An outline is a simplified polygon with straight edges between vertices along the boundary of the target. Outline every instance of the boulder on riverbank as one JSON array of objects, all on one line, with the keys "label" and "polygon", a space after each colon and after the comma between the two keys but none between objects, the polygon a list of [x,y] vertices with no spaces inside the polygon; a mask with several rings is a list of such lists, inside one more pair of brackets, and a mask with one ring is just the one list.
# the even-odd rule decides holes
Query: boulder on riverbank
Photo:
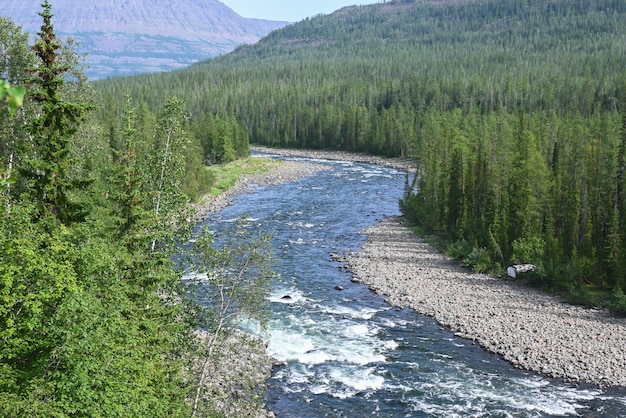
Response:
[{"label": "boulder on riverbank", "polygon": [[536,268],[535,265],[529,264],[522,264],[518,265],[514,265],[507,268],[507,273],[508,277],[513,278],[517,278],[518,275],[521,274],[529,272],[535,271]]}]

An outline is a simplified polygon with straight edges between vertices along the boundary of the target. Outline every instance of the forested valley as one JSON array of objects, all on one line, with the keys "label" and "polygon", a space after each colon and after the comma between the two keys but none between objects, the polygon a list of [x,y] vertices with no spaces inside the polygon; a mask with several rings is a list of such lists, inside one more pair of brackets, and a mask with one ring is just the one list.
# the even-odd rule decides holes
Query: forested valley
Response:
[{"label": "forested valley", "polygon": [[315,17],[274,32],[253,46],[242,46],[229,55],[202,62],[180,71],[109,80],[96,84],[105,97],[115,97],[125,92],[155,108],[172,92],[188,99],[193,125],[210,115],[236,119],[254,143],[275,147],[320,148],[414,158],[418,174],[402,203],[403,210],[423,231],[446,237],[450,252],[478,270],[500,270],[513,263],[531,263],[537,267],[533,278],[542,286],[567,292],[572,301],[596,304],[596,293],[608,295],[614,310],[626,310],[623,288],[626,283],[626,204],[624,190],[626,131],[624,127],[626,72],[625,2],[614,0],[528,0],[487,0],[475,2],[393,1],[375,5],[345,8],[331,15]]},{"label": "forested valley", "polygon": [[[223,329],[223,317],[202,311],[181,279],[186,262],[205,273],[230,270],[244,257],[263,278],[264,248],[255,246],[224,253],[214,249],[209,236],[182,257],[180,243],[189,240],[193,221],[188,202],[200,199],[213,182],[205,167],[250,155],[250,143],[268,146],[356,151],[414,160],[416,179],[408,178],[401,210],[425,233],[445,238],[449,252],[478,270],[500,272],[511,263],[534,263],[533,280],[540,286],[565,292],[576,303],[603,304],[617,312],[626,313],[626,85],[626,3],[620,0],[567,0],[395,1],[343,9],[328,16],[318,16],[274,32],[255,45],[241,46],[232,53],[173,72],[87,82],[71,42],[60,42],[53,30],[53,10],[46,0],[42,12],[43,26],[32,47],[19,27],[0,17],[0,79],[27,89],[23,104],[0,108],[1,201],[0,241],[0,416],[219,416],[201,395],[202,376],[192,372],[207,349],[196,336],[196,329]],[[262,306],[263,288],[251,281],[240,296],[252,306]]]}]

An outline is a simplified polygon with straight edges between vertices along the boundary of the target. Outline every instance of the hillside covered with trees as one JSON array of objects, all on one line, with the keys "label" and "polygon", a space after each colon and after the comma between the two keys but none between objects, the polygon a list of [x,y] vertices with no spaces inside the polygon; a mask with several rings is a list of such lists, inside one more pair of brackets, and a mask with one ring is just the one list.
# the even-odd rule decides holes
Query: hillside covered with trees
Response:
[{"label": "hillside covered with trees", "polygon": [[588,287],[615,290],[616,304],[624,309],[623,287],[626,283],[626,201],[624,187],[626,136],[623,119],[626,78],[626,3],[618,0],[528,0],[483,0],[479,1],[393,1],[375,5],[345,8],[331,15],[312,18],[272,33],[256,45],[239,47],[235,52],[173,73],[108,80],[96,86],[105,96],[115,97],[125,92],[153,107],[162,103],[165,93],[188,98],[193,123],[200,123],[207,114],[236,119],[254,143],[271,146],[336,149],[415,158],[419,181],[408,186],[402,209],[426,231],[439,233],[455,244],[450,249],[480,270],[522,262],[538,265],[537,277],[543,285],[568,289],[580,300],[589,299]]},{"label": "hillside covered with trees", "polygon": [[[345,9],[286,27],[258,43],[181,70],[87,83],[71,44],[57,40],[49,2],[44,2],[42,28],[32,47],[19,26],[0,18],[0,79],[27,89],[23,104],[0,109],[0,173],[0,416],[189,416],[216,412],[201,392],[206,373],[194,374],[200,358],[212,349],[198,340],[197,329],[222,330],[233,311],[204,313],[181,277],[186,261],[208,278],[228,278],[218,272],[233,271],[242,259],[261,275],[268,254],[256,247],[214,249],[209,236],[181,255],[191,230],[189,201],[202,195],[211,184],[205,165],[226,162],[249,154],[249,142],[276,147],[319,148],[408,157],[415,161],[415,182],[408,181],[401,209],[425,231],[447,238],[450,251],[478,270],[497,269],[518,262],[535,264],[538,284],[567,290],[579,301],[595,302],[591,291],[613,292],[608,306],[626,312],[626,113],[626,2],[615,0],[532,0],[428,1],[394,1]],[[244,286],[221,282],[253,306],[262,307],[264,283],[251,281]],[[11,101],[20,96],[19,90],[9,90]]]}]

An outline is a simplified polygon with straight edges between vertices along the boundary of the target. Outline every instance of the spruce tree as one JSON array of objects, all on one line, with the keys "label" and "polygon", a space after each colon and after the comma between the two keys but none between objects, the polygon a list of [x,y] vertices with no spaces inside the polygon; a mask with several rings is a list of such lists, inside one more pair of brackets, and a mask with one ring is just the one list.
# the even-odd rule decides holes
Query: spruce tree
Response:
[{"label": "spruce tree", "polygon": [[615,177],[612,214],[609,226],[609,231],[607,249],[607,261],[611,285],[622,288],[625,275],[624,271],[626,244],[626,190],[625,186],[626,178],[626,93],[623,102],[623,111],[620,130],[620,139],[617,156],[617,164]]},{"label": "spruce tree", "polygon": [[32,138],[32,147],[30,154],[21,170],[21,174],[28,181],[28,195],[35,204],[37,215],[41,220],[53,216],[58,223],[67,224],[85,218],[84,208],[72,201],[71,194],[81,188],[80,182],[70,181],[67,174],[71,164],[69,143],[71,138],[87,115],[89,107],[86,103],[70,101],[62,95],[62,88],[65,83],[65,78],[70,68],[59,61],[61,45],[56,36],[51,20],[52,16],[50,3],[46,0],[42,5],[43,10],[39,14],[44,20],[33,48],[38,59],[38,65],[29,71],[31,76],[26,80],[31,99],[39,106],[38,117],[34,118],[27,129]]}]

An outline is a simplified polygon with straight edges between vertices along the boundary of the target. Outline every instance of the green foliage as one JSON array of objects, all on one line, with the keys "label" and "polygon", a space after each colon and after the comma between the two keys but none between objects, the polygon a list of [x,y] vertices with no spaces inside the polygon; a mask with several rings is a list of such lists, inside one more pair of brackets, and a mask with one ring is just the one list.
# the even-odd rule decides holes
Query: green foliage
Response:
[{"label": "green foliage", "polygon": [[[134,137],[132,154],[136,164],[136,169],[145,171],[146,176],[137,181],[148,183],[153,189],[153,195],[158,198],[158,192],[153,188],[158,188],[161,180],[161,172],[156,172],[166,164],[174,164],[177,168],[172,165],[172,171],[163,173],[165,175],[176,176],[178,183],[175,191],[182,192],[178,199],[198,201],[208,190],[213,181],[204,164],[215,162],[206,156],[212,153],[212,142],[206,143],[212,125],[197,122],[189,123],[185,102],[175,98],[168,98],[159,114],[155,115],[145,102],[137,102],[127,93],[126,107],[114,99],[112,95],[107,94],[101,115],[105,132],[104,137],[110,148],[113,160],[118,162],[128,152],[127,145],[130,133]],[[240,156],[249,155],[249,145],[245,136],[246,142]],[[226,132],[231,132],[234,127],[229,124],[224,124]],[[213,120],[212,116],[205,119]]]},{"label": "green foliage", "polygon": [[62,48],[53,30],[51,6],[46,0],[42,5],[43,11],[39,13],[43,20],[39,37],[33,47],[39,61],[38,66],[31,70],[32,76],[26,81],[32,98],[39,108],[37,114],[27,128],[33,139],[31,155],[20,169],[28,185],[28,193],[35,203],[40,220],[52,216],[59,222],[67,224],[85,217],[84,207],[72,200],[71,194],[82,186],[82,182],[69,180],[68,173],[70,165],[70,138],[77,132],[78,126],[84,120],[89,107],[87,103],[70,101],[61,95],[62,90],[69,67],[61,62],[58,50]]},{"label": "green foliage", "polygon": [[26,75],[26,69],[31,65],[33,54],[28,45],[28,34],[22,32],[21,28],[9,20],[0,17],[0,54],[3,58],[0,62],[0,100],[6,100],[6,106],[0,106],[0,156],[4,166],[0,170],[0,185],[5,195],[21,191],[15,175],[15,168],[20,160],[19,145],[27,136],[23,127],[24,122],[23,116],[26,111],[24,106],[25,92],[23,86]]},{"label": "green foliage", "polygon": [[259,158],[249,157],[218,166],[212,166],[208,168],[209,174],[213,180],[212,185],[209,191],[209,196],[217,196],[234,186],[238,180],[247,175],[258,174],[266,172],[276,165],[281,164],[281,161]]},{"label": "green foliage", "polygon": [[[616,209],[616,199],[619,183],[615,176],[620,172],[618,155],[621,141],[621,116],[616,112],[601,113],[584,118],[578,115],[557,116],[554,112],[535,112],[521,116],[503,112],[482,114],[432,111],[425,120],[420,146],[418,180],[416,187],[410,188],[402,203],[403,211],[426,231],[444,232],[455,241],[473,243],[472,248],[485,248],[492,259],[501,264],[530,263],[538,266],[537,283],[574,291],[585,283],[600,286],[613,286],[620,280],[624,256],[620,222],[622,212]],[[461,159],[454,147],[464,149],[462,160],[466,162],[464,171],[459,170]],[[470,251],[465,247],[459,256],[466,258]],[[461,134],[452,134],[459,129]]]},{"label": "green foliage", "polygon": [[[136,287],[139,281],[126,282],[123,273],[130,268],[122,247],[113,246],[107,238],[95,236],[92,226],[80,225],[66,231],[52,243],[50,237],[38,233],[39,241],[24,235],[35,246],[47,245],[30,253],[21,238],[9,244],[21,250],[14,255],[20,260],[11,259],[12,251],[3,251],[3,279],[0,317],[5,325],[0,360],[3,368],[9,371],[0,385],[0,392],[11,395],[22,407],[34,400],[39,410],[31,416],[135,416],[187,416],[186,398],[189,382],[182,356],[186,350],[184,341],[192,342],[191,330],[185,321],[185,304],[164,304],[163,295],[156,292],[157,288],[174,290],[178,277],[172,269],[168,277],[164,269],[149,288],[139,293]],[[0,404],[2,416],[10,416],[11,406]],[[134,274],[154,275],[157,270],[147,269]]]},{"label": "green foliage", "polygon": [[616,286],[613,290],[608,306],[612,311],[621,315],[626,315],[626,296],[622,290],[621,286]]},{"label": "green foliage", "polygon": [[446,253],[453,258],[459,260],[463,260],[472,252],[472,247],[470,243],[465,240],[459,240],[447,246]]},{"label": "green foliage", "polygon": [[3,80],[0,80],[0,98],[5,97],[10,115],[13,115],[22,104],[26,91],[23,86],[12,86],[7,82]]},{"label": "green foliage", "polygon": [[28,67],[28,62],[31,56],[28,50],[27,41],[27,36],[21,32],[21,28],[17,27],[14,23],[7,19],[0,17],[0,56],[4,57],[0,65],[0,98],[6,101],[9,114],[13,115],[22,104],[26,93],[24,86],[20,85],[24,80],[24,68]]},{"label": "green foliage", "polygon": [[13,208],[10,220],[2,219],[0,227],[2,238],[0,247],[2,251],[0,267],[1,286],[0,291],[0,339],[3,343],[0,352],[0,362],[14,362],[13,374],[16,381],[33,376],[43,376],[47,367],[45,359],[54,346],[54,341],[57,336],[50,330],[58,306],[81,290],[78,277],[71,262],[71,254],[75,247],[68,241],[69,230],[62,228],[48,232],[30,223],[31,208],[21,206]]},{"label": "green foliage", "polygon": [[169,98],[165,107],[157,119],[157,125],[148,164],[145,168],[147,173],[148,187],[148,193],[151,198],[151,205],[150,210],[155,221],[154,236],[151,247],[154,252],[157,243],[167,246],[173,243],[171,235],[165,233],[173,224],[180,228],[185,228],[189,215],[183,209],[188,200],[182,190],[182,182],[185,172],[185,154],[190,138],[186,129],[187,119],[183,106],[183,101],[175,98]]},{"label": "green foliage", "polygon": [[249,155],[249,140],[248,135],[233,115],[225,117],[208,113],[204,113],[192,122],[191,130],[198,139],[203,149],[204,164],[218,164],[227,163]]},{"label": "green foliage", "polygon": [[[140,150],[144,149],[145,145],[138,137],[136,127],[135,110],[132,106],[132,101],[128,96],[124,119],[124,128],[114,149],[116,167],[113,171],[115,187],[112,191],[113,211],[111,215],[115,218],[116,233],[130,250],[140,247],[145,236],[145,229],[149,227],[147,220],[148,216],[147,201],[148,197],[143,187],[147,181],[141,161]],[[144,241],[143,245],[148,245]]]},{"label": "green foliage", "polygon": [[530,237],[523,237],[516,239],[513,243],[513,249],[512,262],[516,264],[533,264],[537,266],[542,264],[543,257],[545,250],[545,244],[541,237],[534,236]]},{"label": "green foliage", "polygon": [[[268,318],[269,311],[267,299],[272,272],[272,248],[268,237],[253,235],[248,227],[246,218],[241,218],[230,230],[223,233],[225,241],[215,242],[215,238],[208,229],[200,235],[191,251],[191,283],[196,289],[196,296],[206,308],[203,317],[207,321],[203,324],[207,331],[201,374],[194,401],[194,417],[203,397],[203,392],[209,369],[213,369],[222,359],[217,346],[229,328],[239,326],[243,323],[252,323],[259,327],[258,331],[264,329]],[[258,396],[247,401],[257,405],[262,401]],[[232,403],[221,400],[227,405]]]},{"label": "green foliage", "polygon": [[450,244],[446,248],[446,254],[455,259],[460,261],[467,266],[478,272],[483,273],[494,270],[495,266],[486,248],[479,248],[463,239]]},{"label": "green foliage", "polygon": [[32,65],[33,54],[28,45],[28,34],[22,32],[21,28],[7,18],[0,17],[0,53],[4,58],[0,63],[0,78],[14,85],[22,84],[26,75],[26,69]]},{"label": "green foliage", "polygon": [[195,140],[187,146],[185,154],[185,174],[182,180],[181,189],[185,195],[192,201],[197,202],[208,192],[213,183],[213,177],[210,172],[204,165],[202,159],[202,149]]},{"label": "green foliage", "polygon": [[[173,242],[182,228],[171,221],[183,216],[186,203],[177,189],[184,174],[185,120],[176,101],[168,105],[162,116],[154,142],[145,146],[147,118],[140,108],[136,117],[130,101],[126,103],[126,124],[114,151],[103,141],[98,129],[86,119],[90,94],[83,77],[77,72],[75,55],[57,42],[52,28],[50,4],[46,0],[41,13],[44,23],[35,47],[38,57],[27,84],[31,89],[15,119],[20,118],[20,124],[1,123],[0,137],[8,167],[2,184],[0,227],[0,417],[189,416],[192,412],[189,401],[198,379],[192,373],[198,346],[195,330],[198,310],[180,283],[180,272],[172,260],[172,246],[150,246],[156,240]],[[150,161],[158,161],[161,175],[159,187],[151,188],[145,177]],[[9,55],[7,67],[16,74],[25,73],[28,60],[20,61]],[[155,212],[154,198],[157,193],[161,204]],[[28,126],[26,133],[19,125]]]},{"label": "green foliage", "polygon": [[465,259],[465,262],[474,270],[481,273],[485,273],[493,269],[493,263],[489,254],[485,248],[476,248],[475,246]]},{"label": "green foliage", "polygon": [[135,289],[120,285],[118,260],[103,252],[112,250],[100,244],[84,252],[99,251],[98,255],[107,257],[107,263],[99,262],[100,266],[108,268],[92,274],[99,274],[109,278],[108,282],[90,286],[90,290],[60,306],[55,325],[65,335],[51,355],[56,367],[48,377],[55,385],[55,398],[62,402],[64,411],[73,416],[121,416],[186,416],[185,395],[189,389],[188,377],[184,372],[186,364],[181,360],[181,341],[192,340],[185,325],[179,321],[183,317],[182,306],[165,306],[153,289],[139,297]]}]

